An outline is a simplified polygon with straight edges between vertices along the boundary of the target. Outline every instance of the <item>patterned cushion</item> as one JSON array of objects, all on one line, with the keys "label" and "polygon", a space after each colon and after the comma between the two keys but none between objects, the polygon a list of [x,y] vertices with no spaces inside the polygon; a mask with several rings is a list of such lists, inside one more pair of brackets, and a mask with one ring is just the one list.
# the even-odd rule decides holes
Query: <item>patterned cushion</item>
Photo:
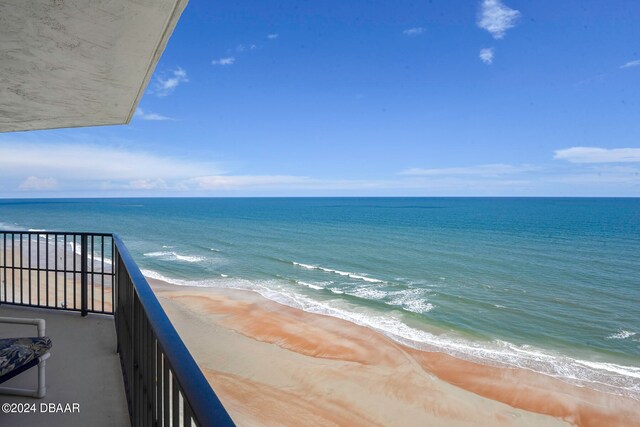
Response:
[{"label": "patterned cushion", "polygon": [[43,355],[51,349],[52,345],[50,338],[46,337],[28,337],[24,338],[6,338],[0,339],[0,377],[25,365]]}]

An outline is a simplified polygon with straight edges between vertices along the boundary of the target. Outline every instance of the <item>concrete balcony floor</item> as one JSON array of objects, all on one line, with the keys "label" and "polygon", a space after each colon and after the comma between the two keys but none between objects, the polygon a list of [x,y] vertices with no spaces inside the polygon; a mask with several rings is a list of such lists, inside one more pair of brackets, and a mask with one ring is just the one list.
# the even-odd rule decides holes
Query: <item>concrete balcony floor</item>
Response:
[{"label": "concrete balcony floor", "polygon": [[[130,426],[119,356],[116,352],[116,339],[113,317],[104,315],[89,315],[83,318],[79,313],[75,313],[52,310],[0,305],[0,317],[43,318],[46,322],[46,335],[52,339],[53,345],[50,358],[46,362],[46,379],[47,393],[43,399],[0,395],[0,403],[35,403],[38,409],[36,413],[5,414],[0,409],[0,426],[20,427],[25,426]],[[37,388],[37,368],[35,367],[0,385],[1,387]],[[31,325],[18,325],[0,324],[0,337],[37,336],[36,327]],[[40,413],[41,403],[68,404],[78,403],[80,413]]]}]

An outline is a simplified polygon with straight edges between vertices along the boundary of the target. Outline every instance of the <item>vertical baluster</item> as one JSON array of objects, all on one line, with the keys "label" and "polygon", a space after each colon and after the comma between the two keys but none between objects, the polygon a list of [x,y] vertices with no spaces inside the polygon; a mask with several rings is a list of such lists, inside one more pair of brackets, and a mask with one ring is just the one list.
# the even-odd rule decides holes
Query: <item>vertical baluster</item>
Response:
[{"label": "vertical baluster", "polygon": [[73,264],[73,308],[77,310],[77,260],[76,262],[77,256],[77,235],[73,234],[73,252],[72,256]]},{"label": "vertical baluster", "polygon": [[137,383],[138,399],[137,403],[139,415],[139,420],[142,420],[144,415],[144,400],[143,391],[144,385],[142,377],[143,361],[143,357],[142,355],[143,349],[142,333],[143,325],[142,327],[143,309],[139,296],[136,295],[137,309],[136,315],[137,319],[135,333],[135,341],[137,345],[137,349],[135,361],[137,368]]},{"label": "vertical baluster", "polygon": [[19,234],[20,238],[19,248],[20,252],[20,276],[19,274],[20,282],[20,303],[24,305],[23,278],[23,258],[22,260],[23,252],[23,234],[21,233]]},{"label": "vertical baluster", "polygon": [[163,426],[168,427],[171,425],[170,414],[170,399],[171,379],[169,367],[168,362],[165,356],[163,354]]},{"label": "vertical baluster", "polygon": [[15,235],[16,234],[12,233],[11,254],[11,269],[12,275],[11,273],[12,283],[12,302],[15,303]]},{"label": "vertical baluster", "polygon": [[[112,310],[115,305],[114,294],[114,287],[120,286],[118,285],[120,284],[116,283],[115,276],[116,273],[113,268],[115,264],[112,264],[112,269],[111,267],[112,273],[112,284],[111,282],[112,290]],[[111,246],[112,260],[116,251],[115,246],[115,242],[112,236],[111,238]]]},{"label": "vertical baluster", "polygon": [[171,377],[172,375],[172,426],[179,426],[180,414],[179,408],[180,404],[179,387],[174,373],[172,372]]},{"label": "vertical baluster", "polygon": [[31,243],[32,239],[32,235],[30,234],[29,233],[28,248],[28,268],[29,266],[28,275],[28,291],[29,305],[33,304],[32,299],[32,258],[32,247]]},{"label": "vertical baluster", "polygon": [[49,261],[48,234],[44,234],[43,236],[40,236],[43,240],[41,252],[40,256],[42,257],[42,265],[38,267],[39,273],[43,273],[42,284],[43,286],[41,291],[41,296],[42,300],[40,303],[43,307],[47,307],[49,298],[48,292],[49,290]]},{"label": "vertical baluster", "polygon": [[144,366],[143,373],[143,383],[145,402],[144,406],[145,418],[147,421],[147,426],[149,421],[149,410],[151,402],[151,393],[149,385],[149,372],[150,368],[149,361],[149,351],[148,340],[149,334],[147,320],[146,315],[143,316],[144,321],[143,336],[142,336],[144,348],[143,357],[142,362]]},{"label": "vertical baluster", "polygon": [[81,250],[80,248],[81,256],[81,290],[81,315],[86,316],[88,312],[87,307],[88,307],[87,302],[87,288],[88,284],[87,269],[87,235],[82,233],[81,238]]},{"label": "vertical baluster", "polygon": [[146,362],[145,358],[146,356],[145,333],[145,318],[144,309],[140,300],[139,309],[139,315],[140,319],[138,333],[137,337],[139,342],[140,350],[138,356],[139,376],[140,404],[141,418],[144,424],[146,420],[147,412],[146,404],[147,406],[146,385],[145,383],[146,377],[145,373],[146,369]]},{"label": "vertical baluster", "polygon": [[163,427],[162,418],[162,412],[163,414],[162,406],[162,392],[163,388],[162,365],[162,356],[159,342],[156,340],[155,344],[156,360],[156,388],[155,409],[156,407],[155,417],[158,427]]},{"label": "vertical baluster", "polygon": [[3,233],[3,267],[4,283],[3,281],[4,292],[3,301],[8,302],[7,295],[7,254],[6,243],[7,237],[6,233]]},{"label": "vertical baluster", "polygon": [[94,285],[95,254],[94,235],[91,235],[91,249],[90,254],[91,267],[90,271],[91,279],[91,311],[95,311],[94,302],[95,298],[94,293],[94,289],[95,283]]},{"label": "vertical baluster", "polygon": [[192,412],[190,406],[186,399],[183,399],[183,426],[186,427],[191,427],[192,423],[191,424]]},{"label": "vertical baluster", "polygon": [[146,409],[148,416],[149,424],[153,425],[154,417],[155,393],[154,385],[155,363],[152,333],[148,319],[145,314],[146,344],[146,375],[147,397],[147,409]]},{"label": "vertical baluster", "polygon": [[63,266],[64,270],[63,279],[63,303],[66,309],[68,308],[67,289],[68,272],[67,269],[67,256],[68,258],[67,252],[68,248],[67,247],[67,234],[64,234],[63,239],[64,244],[63,251]]},{"label": "vertical baluster", "polygon": [[34,270],[33,258],[33,248],[32,246],[33,236],[31,233],[29,236],[28,248],[29,256],[28,254],[29,276],[28,282],[29,290],[29,305],[35,304],[33,302],[33,289],[32,291],[33,284],[33,280],[32,275],[33,277],[34,271],[37,275],[37,270]]},{"label": "vertical baluster", "polygon": [[140,425],[140,419],[139,378],[139,367],[138,362],[139,346],[139,342],[136,338],[138,337],[138,325],[139,321],[138,308],[138,301],[135,297],[133,300],[134,306],[133,326],[132,330],[133,336],[132,335],[133,347],[133,386],[134,404],[135,412],[134,425]]},{"label": "vertical baluster", "polygon": [[54,234],[54,286],[55,290],[54,299],[54,304],[56,308],[59,306],[58,301],[58,273],[59,269],[58,260],[58,234]]},{"label": "vertical baluster", "polygon": [[[105,260],[105,247],[104,242],[105,236],[102,236],[101,239],[101,311],[104,312],[105,310],[104,300],[105,294],[105,274],[104,270]],[[112,290],[113,292],[113,287]]]}]

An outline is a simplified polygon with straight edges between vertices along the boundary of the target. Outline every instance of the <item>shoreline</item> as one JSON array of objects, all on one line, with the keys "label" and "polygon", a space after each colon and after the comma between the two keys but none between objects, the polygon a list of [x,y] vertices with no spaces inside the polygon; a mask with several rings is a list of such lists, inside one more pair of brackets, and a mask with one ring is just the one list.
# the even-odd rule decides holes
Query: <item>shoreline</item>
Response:
[{"label": "shoreline", "polygon": [[378,310],[369,312],[347,305],[325,303],[310,296],[285,291],[273,290],[268,286],[262,286],[247,279],[233,278],[234,284],[229,286],[225,275],[220,283],[215,279],[195,280],[171,279],[151,270],[142,270],[146,276],[173,285],[200,288],[219,288],[245,290],[257,293],[267,299],[294,309],[341,319],[375,331],[398,343],[419,351],[444,353],[459,359],[495,367],[522,369],[554,378],[577,386],[626,397],[640,401],[639,364],[630,357],[611,358],[609,354],[592,351],[572,353],[570,349],[556,350],[528,343],[515,344],[507,338],[474,337],[467,334],[445,329],[426,322],[415,322],[412,318],[397,317]]},{"label": "shoreline", "polygon": [[[524,369],[488,366],[456,358],[443,353],[420,351],[401,344],[376,331],[335,317],[310,313],[271,301],[254,292],[240,290],[178,286],[147,278],[175,326],[215,390],[236,421],[242,423],[292,425],[313,418],[316,425],[348,424],[353,425],[422,425],[430,423],[440,425],[521,425],[640,426],[638,402],[633,399],[570,384],[549,376]],[[249,364],[248,355],[257,357]]]}]

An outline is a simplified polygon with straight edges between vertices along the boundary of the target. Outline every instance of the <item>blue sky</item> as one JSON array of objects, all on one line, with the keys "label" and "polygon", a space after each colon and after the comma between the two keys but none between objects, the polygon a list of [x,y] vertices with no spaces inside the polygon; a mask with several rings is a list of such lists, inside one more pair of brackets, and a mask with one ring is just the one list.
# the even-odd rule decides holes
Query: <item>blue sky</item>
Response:
[{"label": "blue sky", "polygon": [[487,196],[640,196],[640,3],[628,1],[534,1],[516,0],[444,1],[219,1],[190,0],[130,125],[0,134],[0,197],[172,196]]}]

